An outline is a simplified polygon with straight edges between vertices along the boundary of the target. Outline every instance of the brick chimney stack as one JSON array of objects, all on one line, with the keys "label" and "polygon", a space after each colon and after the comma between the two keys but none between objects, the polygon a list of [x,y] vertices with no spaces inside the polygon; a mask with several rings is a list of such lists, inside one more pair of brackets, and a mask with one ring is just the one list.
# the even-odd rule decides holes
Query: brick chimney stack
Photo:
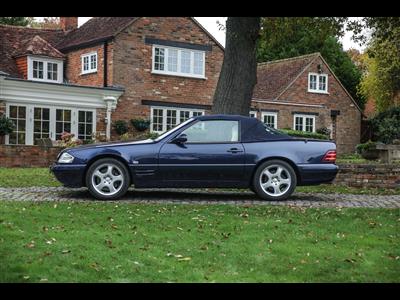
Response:
[{"label": "brick chimney stack", "polygon": [[61,29],[65,30],[63,31],[68,31],[74,29],[76,29],[78,26],[78,17],[60,17],[60,23]]}]

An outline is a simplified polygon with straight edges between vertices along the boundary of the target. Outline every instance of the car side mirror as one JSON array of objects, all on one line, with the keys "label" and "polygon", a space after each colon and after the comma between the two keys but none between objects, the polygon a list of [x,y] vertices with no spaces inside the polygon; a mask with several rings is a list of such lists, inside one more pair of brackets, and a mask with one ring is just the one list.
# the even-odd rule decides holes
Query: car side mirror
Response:
[{"label": "car side mirror", "polygon": [[173,139],[172,142],[172,143],[179,144],[185,144],[183,143],[187,142],[187,135],[185,134],[180,134],[180,135]]}]

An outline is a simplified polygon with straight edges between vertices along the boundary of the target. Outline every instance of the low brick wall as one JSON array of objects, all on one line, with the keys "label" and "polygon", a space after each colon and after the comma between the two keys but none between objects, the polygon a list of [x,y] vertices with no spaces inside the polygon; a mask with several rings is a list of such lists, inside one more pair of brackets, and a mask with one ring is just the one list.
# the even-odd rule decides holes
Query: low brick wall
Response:
[{"label": "low brick wall", "polygon": [[61,147],[55,147],[43,148],[38,146],[16,145],[0,145],[0,167],[47,167],[55,161],[58,154],[62,149]]},{"label": "low brick wall", "polygon": [[354,187],[363,187],[386,188],[400,188],[400,164],[339,164],[339,172],[335,179],[334,184],[340,185],[344,185]]}]

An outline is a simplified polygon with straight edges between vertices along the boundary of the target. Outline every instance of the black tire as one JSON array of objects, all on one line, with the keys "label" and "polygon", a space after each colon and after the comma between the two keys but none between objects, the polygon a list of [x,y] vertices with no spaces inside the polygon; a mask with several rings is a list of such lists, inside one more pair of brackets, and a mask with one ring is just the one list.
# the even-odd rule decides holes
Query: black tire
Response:
[{"label": "black tire", "polygon": [[[113,158],[103,158],[94,162],[89,168],[86,173],[86,185],[89,191],[96,199],[103,200],[111,200],[119,198],[125,195],[130,185],[131,179],[128,170],[124,164],[118,160]],[[93,184],[93,179],[92,181],[93,174],[101,165],[108,166],[114,166],[116,167],[111,169],[111,172],[114,172],[117,176],[122,175],[122,182],[118,185],[119,180],[117,180],[117,190],[114,194],[110,195],[105,195],[100,193]],[[97,176],[96,179],[101,181],[104,180]],[[107,189],[111,192],[110,188],[105,188]],[[115,187],[114,183],[111,183]],[[105,193],[108,191],[102,191]]]},{"label": "black tire", "polygon": [[[253,180],[253,188],[257,195],[261,198],[265,200],[270,200],[275,201],[286,200],[294,191],[296,187],[297,183],[297,179],[296,174],[291,165],[286,162],[282,160],[274,159],[275,160],[270,160],[263,163],[258,167],[254,175]],[[265,191],[261,185],[262,180],[266,184],[272,182],[266,174],[262,174],[266,168],[270,167],[272,171],[276,166],[280,166],[284,170],[282,174],[282,178],[277,178],[273,172],[272,180],[277,181],[271,184],[278,186],[279,192],[276,193],[277,196],[270,195],[275,191],[273,186],[268,187]],[[286,181],[290,182],[290,186],[287,182]],[[260,181],[260,176],[262,177]],[[285,181],[285,183],[281,182]]]}]

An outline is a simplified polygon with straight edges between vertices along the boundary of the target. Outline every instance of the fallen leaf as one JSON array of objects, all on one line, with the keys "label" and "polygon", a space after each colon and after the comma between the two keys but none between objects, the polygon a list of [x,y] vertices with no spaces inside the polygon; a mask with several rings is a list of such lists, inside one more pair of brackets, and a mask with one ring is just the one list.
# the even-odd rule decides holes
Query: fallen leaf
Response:
[{"label": "fallen leaf", "polygon": [[71,252],[71,250],[65,249],[66,250],[62,250],[62,254],[66,254]]},{"label": "fallen leaf", "polygon": [[189,257],[185,257],[183,258],[179,258],[178,261],[189,261],[192,259]]},{"label": "fallen leaf", "polygon": [[26,280],[30,278],[30,276],[24,276],[22,277]]},{"label": "fallen leaf", "polygon": [[49,280],[46,278],[42,278],[41,277],[40,282],[46,282]]}]

